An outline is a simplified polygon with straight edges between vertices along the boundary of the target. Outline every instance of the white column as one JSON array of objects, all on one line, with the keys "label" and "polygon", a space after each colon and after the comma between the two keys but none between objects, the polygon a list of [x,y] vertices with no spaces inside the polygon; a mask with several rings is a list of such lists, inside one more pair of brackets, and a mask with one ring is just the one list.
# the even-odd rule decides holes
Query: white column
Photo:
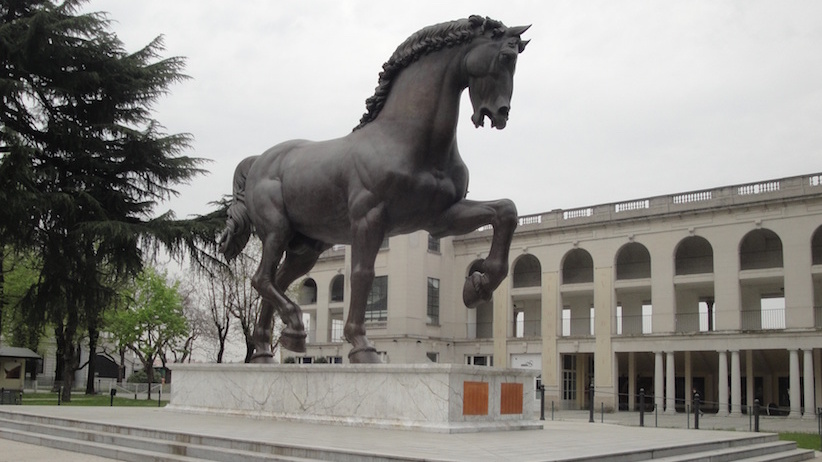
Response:
[{"label": "white column", "polygon": [[[746,404],[749,414],[752,412],[755,398],[755,379],[753,365],[753,350],[746,350],[746,384],[747,402]],[[760,405],[764,405],[762,402]]]},{"label": "white column", "polygon": [[807,349],[803,351],[804,388],[804,409],[803,418],[815,418],[814,388],[813,355],[812,349]]},{"label": "white column", "polygon": [[741,415],[741,379],[740,358],[738,349],[731,352],[731,415],[736,416]]},{"label": "white column", "polygon": [[664,402],[663,361],[662,352],[655,352],[654,387],[654,401],[657,411],[662,411]]},{"label": "white column", "polygon": [[728,411],[729,396],[728,393],[728,370],[727,351],[718,351],[718,408],[719,406],[718,416],[728,416]]},{"label": "white column", "polygon": [[674,352],[667,352],[666,357],[666,375],[665,377],[666,381],[665,385],[666,389],[665,396],[666,405],[665,410],[666,414],[676,414],[675,403],[675,369]]},{"label": "white column", "polygon": [[636,369],[635,352],[629,352],[628,355],[628,411],[635,411],[636,397],[637,392],[636,387]]},{"label": "white column", "polygon": [[789,417],[798,417],[801,415],[800,406],[800,378],[798,349],[791,349],[789,352],[790,377],[789,378],[789,390],[790,410]]}]

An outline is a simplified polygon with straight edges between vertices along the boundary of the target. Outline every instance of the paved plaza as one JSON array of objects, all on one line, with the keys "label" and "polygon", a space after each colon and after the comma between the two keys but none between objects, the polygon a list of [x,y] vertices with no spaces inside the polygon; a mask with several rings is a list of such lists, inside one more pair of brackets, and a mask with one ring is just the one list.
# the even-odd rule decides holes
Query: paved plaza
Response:
[{"label": "paved plaza", "polygon": [[[565,411],[555,413],[553,422],[549,410],[542,430],[456,434],[425,433],[399,430],[370,429],[269,421],[232,417],[188,414],[153,408],[119,408],[26,406],[14,408],[19,412],[141,427],[176,430],[207,435],[228,435],[238,438],[323,447],[356,447],[367,453],[372,450],[384,454],[412,455],[421,459],[511,461],[555,460],[572,457],[604,455],[662,445],[673,446],[714,439],[749,436],[747,416],[734,417],[702,416],[699,430],[687,429],[686,415],[645,414],[645,428],[638,428],[639,413],[595,414],[595,423],[589,423],[589,414],[584,411]],[[0,461],[21,461],[102,462],[108,459],[25,444],[0,439]],[[817,433],[817,420],[779,417],[762,418],[762,430]]]}]

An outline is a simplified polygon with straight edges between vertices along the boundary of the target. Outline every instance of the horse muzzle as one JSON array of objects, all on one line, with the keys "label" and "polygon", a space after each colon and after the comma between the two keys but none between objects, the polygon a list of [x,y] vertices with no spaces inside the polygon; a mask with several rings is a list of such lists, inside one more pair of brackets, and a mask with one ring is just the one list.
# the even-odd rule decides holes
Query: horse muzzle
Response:
[{"label": "horse muzzle", "polygon": [[475,111],[471,118],[476,128],[484,126],[484,121],[486,117],[491,121],[491,126],[500,130],[506,127],[510,109],[508,106],[502,106],[495,111],[493,111],[486,107],[482,107]]}]

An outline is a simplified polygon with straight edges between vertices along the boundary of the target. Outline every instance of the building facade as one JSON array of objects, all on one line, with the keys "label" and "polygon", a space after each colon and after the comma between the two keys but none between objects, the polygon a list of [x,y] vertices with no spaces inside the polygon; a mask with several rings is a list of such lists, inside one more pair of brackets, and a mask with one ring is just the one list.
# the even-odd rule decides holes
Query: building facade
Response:
[{"label": "building facade", "polygon": [[[822,394],[822,174],[814,174],[520,217],[510,252],[510,275],[495,292],[492,301],[471,310],[461,301],[462,285],[472,265],[487,255],[493,230],[485,227],[467,235],[436,240],[423,231],[387,239],[375,262],[376,276],[367,311],[368,335],[388,363],[436,362],[539,369],[548,400],[563,408],[580,409],[590,405],[587,390],[593,385],[596,405],[618,410],[637,410],[640,389],[647,396],[646,405],[671,413],[683,410],[697,392],[707,408],[722,414],[747,412],[756,400],[772,412],[813,418]],[[349,348],[341,336],[348,303],[349,249],[341,245],[325,253],[311,272],[296,284],[309,330],[308,352],[295,360],[344,362]]]}]

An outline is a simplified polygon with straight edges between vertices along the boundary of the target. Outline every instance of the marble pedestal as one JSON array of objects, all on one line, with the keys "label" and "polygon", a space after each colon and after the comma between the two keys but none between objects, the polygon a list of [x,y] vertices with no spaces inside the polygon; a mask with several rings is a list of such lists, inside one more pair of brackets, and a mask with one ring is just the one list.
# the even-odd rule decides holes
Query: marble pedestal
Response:
[{"label": "marble pedestal", "polygon": [[276,365],[252,364],[173,364],[172,397],[167,409],[180,411],[225,414],[303,422],[418,430],[449,433],[543,428],[536,418],[539,404],[535,396],[534,381],[537,371],[514,369],[499,369],[477,366],[437,364],[375,365],[290,364]]}]

